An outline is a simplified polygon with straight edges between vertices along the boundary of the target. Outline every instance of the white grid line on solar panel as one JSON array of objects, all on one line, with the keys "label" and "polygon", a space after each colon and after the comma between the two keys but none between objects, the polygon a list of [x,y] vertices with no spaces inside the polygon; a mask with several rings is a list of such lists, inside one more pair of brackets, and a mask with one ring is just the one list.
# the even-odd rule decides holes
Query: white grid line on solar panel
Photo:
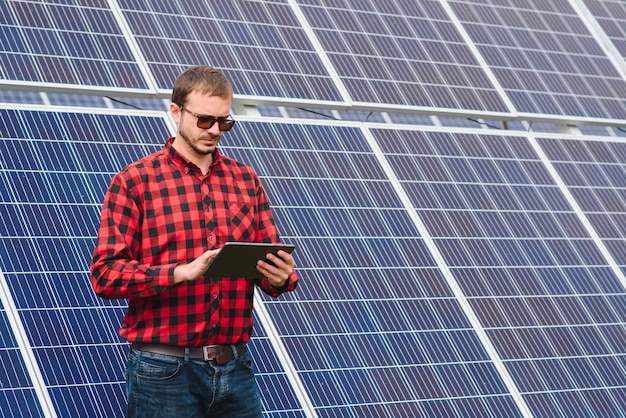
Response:
[{"label": "white grid line on solar panel", "polygon": [[[61,310],[46,310],[36,309],[34,310],[30,308],[23,311],[25,316],[34,317],[42,317],[38,320],[34,320],[33,324],[44,323],[55,323],[59,326],[45,329],[55,330],[52,334],[46,333],[46,335],[41,334],[41,329],[35,325],[29,328],[35,333],[31,335],[31,340],[39,340],[47,350],[54,349],[54,347],[49,344],[44,344],[48,341],[51,341],[59,338],[62,334],[66,334],[69,339],[68,341],[88,341],[96,339],[94,334],[90,332],[86,334],[83,330],[97,330],[104,323],[110,322],[102,319],[92,321],[92,325],[88,325],[75,328],[71,327],[68,323],[80,323],[84,321],[77,321],[77,316],[70,317],[68,313],[68,307],[65,307]],[[63,376],[54,371],[50,371],[47,375],[51,381]],[[70,169],[69,166],[76,163],[77,159],[73,159],[70,161],[62,163],[64,169]],[[74,246],[76,239],[68,236],[64,237],[70,241],[70,245]],[[44,246],[48,252],[55,252],[53,248],[48,246],[44,240]],[[53,292],[45,291],[47,298],[55,297]],[[82,315],[80,315],[81,318],[92,309],[85,310],[81,309]],[[110,323],[110,329],[113,330],[119,324],[119,320],[117,324]],[[84,371],[79,375],[88,380],[86,376],[90,374]],[[80,368],[82,364],[88,364],[83,360],[76,363]],[[49,316],[49,313],[55,313],[55,312],[59,314],[58,320],[54,319],[58,315]],[[44,364],[60,364],[59,361],[51,363],[44,361]],[[113,341],[118,340],[114,333],[112,333]],[[85,249],[85,255],[90,251],[91,247]],[[121,371],[122,364],[120,363],[116,369],[120,369]],[[56,147],[52,146],[49,151],[54,151]],[[40,320],[45,316],[49,320]],[[21,156],[23,154],[18,153],[16,154],[9,154]],[[61,265],[64,263],[58,263],[51,263],[57,265]],[[71,157],[72,153],[63,153],[63,155],[69,154]],[[19,257],[22,259],[30,259],[27,257]],[[68,364],[68,367],[63,369],[72,369]],[[34,338],[36,334],[40,336],[38,338]],[[67,358],[67,356],[62,356],[63,360]],[[82,259],[86,257],[77,257],[75,258]],[[53,145],[58,145],[62,143],[59,142]],[[93,354],[88,357],[93,359]],[[47,143],[44,141],[38,141],[41,143]],[[95,313],[101,313],[98,309]],[[77,346],[77,344],[71,344],[68,345]],[[52,153],[42,153],[50,155]],[[20,285],[25,285],[22,281]],[[36,222],[40,222],[39,218]],[[67,250],[67,246],[63,247]],[[92,292],[88,288],[87,291]],[[60,258],[60,255],[55,256]],[[93,154],[92,158],[96,156]],[[47,256],[51,258],[53,256]],[[71,386],[75,384],[70,384]]]},{"label": "white grid line on solar panel", "polygon": [[626,8],[622,1],[600,0],[582,0],[582,2],[593,15],[596,20],[621,54],[622,58],[626,58],[626,29]]},{"label": "white grid line on solar panel", "polygon": [[[409,376],[414,384],[407,386],[399,386],[393,375],[389,375],[387,370],[380,370],[371,370],[337,371],[334,376],[328,373],[318,372],[305,374],[307,384],[313,387],[333,389],[315,393],[314,403],[318,412],[322,412],[327,416],[337,416],[331,414],[333,410],[345,410],[344,414],[349,413],[353,416],[421,416],[424,410],[438,409],[444,406],[448,412],[444,415],[432,415],[435,416],[474,417],[495,416],[503,412],[507,417],[522,416],[511,403],[509,397],[496,394],[486,394],[478,396],[453,393],[460,388],[455,387],[447,391],[441,389],[443,385],[433,372],[422,370],[415,370]],[[366,386],[347,384],[343,382],[363,382],[366,381],[378,381],[381,385],[378,392],[374,392]],[[437,375],[441,376],[471,372],[442,368]],[[464,407],[475,402],[481,407],[469,409]],[[388,410],[403,410],[402,415],[395,415]],[[468,382],[453,382],[459,385]],[[423,382],[419,387],[415,382]],[[411,400],[410,395],[417,396]],[[343,392],[335,388],[342,388]]]},{"label": "white grid line on solar panel", "polygon": [[264,326],[262,321],[255,317],[255,334],[248,347],[252,355],[257,383],[259,387],[264,404],[264,412],[267,413],[278,411],[302,411],[301,405],[299,405],[286,375],[281,365],[277,359],[269,338],[265,335],[259,335],[256,329],[263,331]]},{"label": "white grid line on solar panel", "polygon": [[[450,136],[447,146],[444,145],[435,141],[436,138],[442,141],[446,139],[445,137],[437,137],[433,135],[429,138],[427,134],[423,134],[426,140],[425,143],[431,147],[432,147],[430,153],[442,159],[446,158],[455,157],[466,155],[471,153],[464,154],[462,144],[469,149],[472,147],[476,148],[474,152],[481,149],[483,145],[478,141],[474,140],[471,144],[468,144],[472,138],[466,135],[463,139],[463,142],[460,141],[456,142],[454,141],[454,137]],[[526,150],[522,147],[523,143],[519,142],[513,147],[509,148],[509,141],[506,141],[505,138],[499,138],[501,142],[500,146],[495,148],[501,152],[505,149],[505,154],[508,154],[512,152],[512,156],[514,156],[517,158],[523,157],[527,154],[533,151],[529,151],[529,145],[526,145]],[[607,305],[609,311],[613,313],[613,319],[616,325],[620,324],[619,317],[617,306],[618,303],[616,299],[616,305],[614,306],[609,302],[604,305],[602,309],[607,309]],[[582,307],[582,311],[587,315],[586,322],[594,325],[594,317],[590,313],[589,308],[585,306],[580,305],[575,307],[578,309]],[[453,168],[448,167],[448,181],[454,182],[455,181],[459,181],[458,179],[454,179],[450,173],[453,172]],[[492,313],[499,315],[504,314],[502,313],[513,311],[510,309],[504,309],[503,310],[504,306],[499,304],[498,309],[501,309],[501,313],[496,313],[492,311]],[[474,261],[468,264],[478,267],[486,264],[482,262],[477,263]],[[600,256],[599,261],[595,263],[591,263],[592,267],[594,264],[601,267],[603,263]],[[574,338],[574,340],[578,346],[582,347],[584,346],[583,342]],[[481,312],[478,308],[477,311],[483,319],[483,323],[485,320],[485,312]],[[575,298],[570,300],[576,300],[576,298],[580,298],[582,296],[578,292],[574,291]],[[524,306],[528,312],[532,312],[532,306]],[[589,266],[590,263],[586,262],[581,262],[580,265],[584,267],[585,266]],[[562,277],[568,281],[572,278],[565,275]],[[564,312],[572,313],[575,311],[570,309],[571,310],[559,311]],[[489,158],[504,158],[501,156],[493,156],[493,155]],[[602,288],[596,281],[597,289],[601,289]],[[409,143],[405,141],[405,146],[410,147]],[[392,153],[396,150],[387,150],[388,153]],[[505,316],[504,320],[510,318],[510,313],[509,316]],[[508,180],[502,180],[505,184],[509,182]],[[549,233],[546,237],[544,234],[544,238],[550,238]],[[558,266],[563,264],[557,262],[555,265]],[[572,285],[571,290],[576,289],[576,287]],[[477,253],[477,251],[472,251],[472,255]],[[594,280],[597,278],[591,277],[586,277]],[[603,337],[602,340],[607,341],[606,337]],[[483,148],[482,154],[487,150]],[[535,182],[531,180],[530,184],[534,184]],[[519,209],[523,210],[523,206],[520,206]],[[434,236],[435,240],[437,241],[438,237]],[[487,249],[484,246],[481,250]],[[589,271],[591,271],[591,267],[588,267]],[[493,324],[487,324],[487,326],[491,326]],[[487,265],[493,265],[493,263],[491,264],[487,263]],[[576,255],[580,256],[580,252]],[[562,325],[570,325],[566,323]],[[476,138],[480,137],[477,134]],[[413,158],[417,157],[414,154]],[[563,318],[567,317],[564,314]],[[472,305],[476,307],[475,303]],[[413,139],[419,139],[418,137]],[[421,151],[427,154],[427,152]],[[408,183],[411,180],[407,180]],[[442,245],[439,242],[438,245]],[[421,148],[424,149],[423,145]],[[491,145],[496,145],[495,143]],[[587,247],[590,249],[592,247]],[[551,300],[554,301],[554,298]],[[492,294],[491,292],[488,293]]]},{"label": "white grid line on solar panel", "polygon": [[57,83],[67,85],[114,87],[133,89],[146,89],[147,85],[127,43],[107,5],[63,5],[41,2],[26,2],[13,0],[2,4],[0,11],[2,18],[3,36],[10,49],[0,56],[3,62],[1,71],[2,79],[15,81]]},{"label": "white grid line on solar panel", "polygon": [[161,88],[169,91],[173,80],[186,65],[204,62],[223,70],[234,86],[236,94],[335,101],[343,101],[328,73],[296,19],[290,7],[285,2],[249,2],[244,5],[233,0],[220,9],[229,9],[230,15],[224,16],[225,11],[195,3],[173,1],[167,10],[150,3],[129,5],[121,1],[123,12]]},{"label": "white grid line on solar panel", "polygon": [[5,310],[10,327],[15,337],[21,358],[26,370],[37,399],[46,416],[54,417],[54,407],[49,393],[45,385],[44,377],[35,357],[31,344],[27,337],[27,333],[22,318],[19,313],[9,289],[4,272],[0,269],[0,301]]},{"label": "white grid line on solar panel", "polygon": [[624,80],[600,46],[568,3],[561,1],[557,4],[543,2],[509,5],[489,3],[477,4],[471,1],[447,0],[483,55],[519,112],[610,119],[623,119],[626,112],[624,101],[626,86]]},{"label": "white grid line on solar panel", "polygon": [[[626,210],[626,172],[623,167],[626,160],[626,144],[618,141],[568,140],[551,140],[541,138],[539,142],[562,179],[581,209],[585,214],[617,265],[621,267],[623,273],[626,266],[626,260],[623,241],[626,236],[626,230],[622,224]],[[626,280],[622,280],[626,288]]]},{"label": "white grid line on solar panel", "polygon": [[[372,10],[359,10],[365,3],[354,8],[350,6],[301,4],[302,9],[354,100],[360,102],[475,110],[508,113],[507,108],[475,58],[437,2],[426,2],[399,5],[392,2],[370,3]],[[374,10],[380,8],[387,10]]]}]

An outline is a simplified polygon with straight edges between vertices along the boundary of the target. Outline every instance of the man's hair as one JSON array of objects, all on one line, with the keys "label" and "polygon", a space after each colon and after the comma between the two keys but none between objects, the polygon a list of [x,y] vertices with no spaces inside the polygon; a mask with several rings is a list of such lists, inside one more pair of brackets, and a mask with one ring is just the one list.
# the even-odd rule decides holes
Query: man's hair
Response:
[{"label": "man's hair", "polygon": [[219,71],[212,67],[204,65],[199,65],[190,67],[178,76],[173,87],[171,101],[181,106],[185,106],[188,95],[193,91],[198,91],[203,94],[214,96],[226,99],[231,99],[233,92],[231,84],[227,78]]}]

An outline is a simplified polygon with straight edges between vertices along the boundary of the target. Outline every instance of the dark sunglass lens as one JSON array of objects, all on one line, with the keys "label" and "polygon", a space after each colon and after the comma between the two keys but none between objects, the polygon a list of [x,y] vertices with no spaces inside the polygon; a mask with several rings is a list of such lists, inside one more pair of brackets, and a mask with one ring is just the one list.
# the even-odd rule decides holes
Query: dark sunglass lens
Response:
[{"label": "dark sunglass lens", "polygon": [[210,129],[217,121],[217,119],[211,116],[205,116],[201,117],[198,117],[197,126],[202,129]]}]

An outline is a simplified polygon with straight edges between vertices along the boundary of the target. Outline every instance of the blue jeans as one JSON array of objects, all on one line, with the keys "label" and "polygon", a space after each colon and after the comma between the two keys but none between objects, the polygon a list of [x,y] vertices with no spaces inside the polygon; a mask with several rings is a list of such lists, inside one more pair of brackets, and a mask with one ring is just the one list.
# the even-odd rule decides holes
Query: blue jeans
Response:
[{"label": "blue jeans", "polygon": [[127,361],[126,374],[126,383],[128,402],[127,416],[132,418],[181,417],[245,417],[256,418],[262,416],[261,402],[252,367],[251,355],[247,349],[244,354],[220,366],[213,361],[191,359],[187,362],[182,358],[147,352],[131,350]]}]

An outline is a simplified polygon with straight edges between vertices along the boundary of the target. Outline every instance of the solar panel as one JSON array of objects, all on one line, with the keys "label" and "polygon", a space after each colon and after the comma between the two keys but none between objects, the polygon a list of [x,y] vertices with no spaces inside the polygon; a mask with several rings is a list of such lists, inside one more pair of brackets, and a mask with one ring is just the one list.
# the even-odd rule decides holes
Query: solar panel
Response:
[{"label": "solar panel", "polygon": [[220,2],[219,6],[206,2],[192,2],[177,0],[165,2],[158,2],[143,0],[118,0],[119,5],[136,41],[155,79],[159,89],[169,91],[176,77],[190,65],[201,64],[211,65],[223,71],[233,84],[236,95],[295,100],[314,100],[330,102],[344,102],[337,87],[292,10],[287,0],[259,1],[254,2],[234,0]]},{"label": "solar panel", "polygon": [[[121,374],[126,349],[116,333],[125,305],[119,301],[105,302],[94,296],[86,274],[98,221],[102,196],[107,187],[111,171],[120,169],[138,153],[145,154],[153,145],[135,144],[138,137],[154,138],[154,132],[167,132],[164,117],[137,117],[99,113],[95,108],[91,113],[66,113],[2,109],[0,113],[2,140],[0,144],[0,209],[2,216],[0,223],[1,269],[8,292],[15,304],[15,313],[23,325],[27,348],[33,351],[33,362],[41,372],[42,380],[38,387],[26,380],[34,373],[28,368],[28,373],[13,344],[6,344],[5,370],[17,370],[15,385],[4,384],[0,390],[8,401],[1,406],[12,416],[42,416],[42,395],[35,397],[37,391],[45,393],[50,400],[50,406],[58,416],[123,416],[125,391]],[[15,333],[13,329],[2,335]]]},{"label": "solar panel", "polygon": [[[301,280],[298,290],[274,300],[257,291],[251,349],[265,417],[531,417],[626,416],[626,142],[619,126],[626,119],[624,78],[606,53],[626,51],[623,2],[611,0],[421,0],[278,0],[202,2],[127,0],[10,0],[0,3],[0,86],[48,92],[0,90],[0,205],[0,416],[123,416],[126,402],[123,369],[129,346],[116,334],[125,308],[124,301],[103,301],[92,293],[87,271],[104,192],[112,175],[128,163],[161,148],[172,130],[164,101],[144,98],[153,93],[165,98],[176,76],[190,64],[207,63],[224,70],[244,103],[262,103],[259,117],[237,115],[237,127],[225,135],[220,147],[228,155],[251,164],[262,177],[284,240],[298,245],[294,254]],[[603,123],[580,129],[586,135],[558,135],[558,122]],[[517,132],[497,131],[492,118],[516,116],[507,126]],[[605,34],[592,34],[596,20],[615,47],[604,45]],[[78,107],[72,112],[49,105]]]},{"label": "solar panel", "polygon": [[[0,115],[0,285],[6,283],[6,295],[0,290],[0,356],[7,375],[0,390],[0,416],[43,416],[42,407],[50,408],[57,416],[123,417],[126,403],[123,372],[128,346],[117,334],[125,308],[125,301],[104,301],[94,295],[88,277],[88,269],[104,193],[112,175],[129,163],[162,147],[170,131],[163,113],[116,112],[93,108],[88,113],[76,112],[15,110],[1,109]],[[302,409],[263,327],[263,322],[257,319],[255,339],[250,346],[258,368],[257,378],[266,412],[295,418],[303,416]],[[16,342],[17,328],[7,320],[10,314],[20,318],[24,331],[25,348],[33,352],[32,361],[23,360],[24,350]],[[33,365],[41,372],[40,384],[33,383]],[[5,306],[7,298],[15,302],[13,311]]]},{"label": "solar panel", "polygon": [[[525,407],[536,416],[624,413],[623,396],[624,289],[616,269],[612,269],[524,134],[462,133],[434,128],[394,129],[386,125],[343,122],[297,121],[292,123],[239,119],[238,127],[223,139],[223,152],[253,165],[262,177],[285,241],[298,244],[295,254],[302,282],[298,290],[275,300],[260,295],[255,332],[251,346],[266,415],[316,416],[523,416]],[[125,307],[122,301],[102,301],[93,294],[86,275],[102,198],[110,176],[129,162],[160,148],[169,131],[164,115],[128,114],[98,109],[88,113],[14,110],[1,110],[2,134],[0,158],[0,265],[7,290],[1,299],[0,322],[6,329],[0,350],[5,368],[15,369],[15,383],[1,389],[0,407],[26,416],[39,414],[49,396],[49,405],[61,416],[122,416],[125,400],[122,374],[127,347],[116,334]],[[567,141],[539,140],[560,171],[573,166],[591,180],[592,155],[606,177],[622,179],[610,187],[623,189],[623,144],[615,140],[599,147],[587,143],[585,155]],[[25,339],[41,374],[42,386],[18,347],[16,326],[7,319],[16,313],[23,325]],[[606,219],[618,223],[621,209],[583,209]],[[608,248],[620,255],[620,238],[602,233]],[[594,193],[609,188],[606,183],[588,183]],[[7,307],[7,293],[16,308]]]},{"label": "solar panel", "polygon": [[[613,269],[527,138],[523,136],[435,131],[412,131],[374,130],[375,137],[443,260],[507,370],[524,403],[533,416],[619,416],[626,412],[623,399],[626,376],[624,372],[624,308],[626,300],[622,276]],[[566,164],[575,171],[583,169],[584,162]],[[612,155],[623,164],[626,154],[621,151]],[[581,142],[571,140],[572,148]],[[588,185],[596,191],[599,184]]]},{"label": "solar panel", "polygon": [[594,18],[619,52],[622,58],[626,58],[626,7],[621,1],[609,0],[583,0],[583,3],[591,13]]},{"label": "solar panel", "polygon": [[595,230],[618,266],[626,273],[626,171],[625,167],[626,157],[626,142],[606,139],[597,140],[580,138],[556,139],[540,138],[539,142],[580,208]]},{"label": "solar panel", "polygon": [[430,0],[418,2],[412,1],[385,2],[381,1],[341,2],[322,0],[297,0],[299,5],[355,104],[374,104],[431,108],[509,113],[510,111],[457,29],[447,16],[440,2]]},{"label": "solar panel", "polygon": [[428,249],[360,129],[354,126],[270,123],[243,123],[223,141],[224,152],[252,164],[262,177],[284,239],[297,244],[294,254],[302,282],[297,291],[276,300],[262,298],[317,414],[321,417],[354,416],[521,416],[510,393],[442,275]]},{"label": "solar panel", "polygon": [[567,0],[547,1],[534,0],[522,2],[513,2],[502,0],[475,1],[471,0],[449,0],[450,6],[461,22],[519,114],[537,114],[544,118],[554,115],[596,119],[624,119],[626,115],[626,82]]},{"label": "solar panel", "polygon": [[106,0],[77,0],[72,2],[7,0],[0,3],[0,84],[27,86],[32,87],[35,82],[43,88],[50,83],[81,89],[118,91],[123,92],[149,92],[151,89],[115,17]]}]

